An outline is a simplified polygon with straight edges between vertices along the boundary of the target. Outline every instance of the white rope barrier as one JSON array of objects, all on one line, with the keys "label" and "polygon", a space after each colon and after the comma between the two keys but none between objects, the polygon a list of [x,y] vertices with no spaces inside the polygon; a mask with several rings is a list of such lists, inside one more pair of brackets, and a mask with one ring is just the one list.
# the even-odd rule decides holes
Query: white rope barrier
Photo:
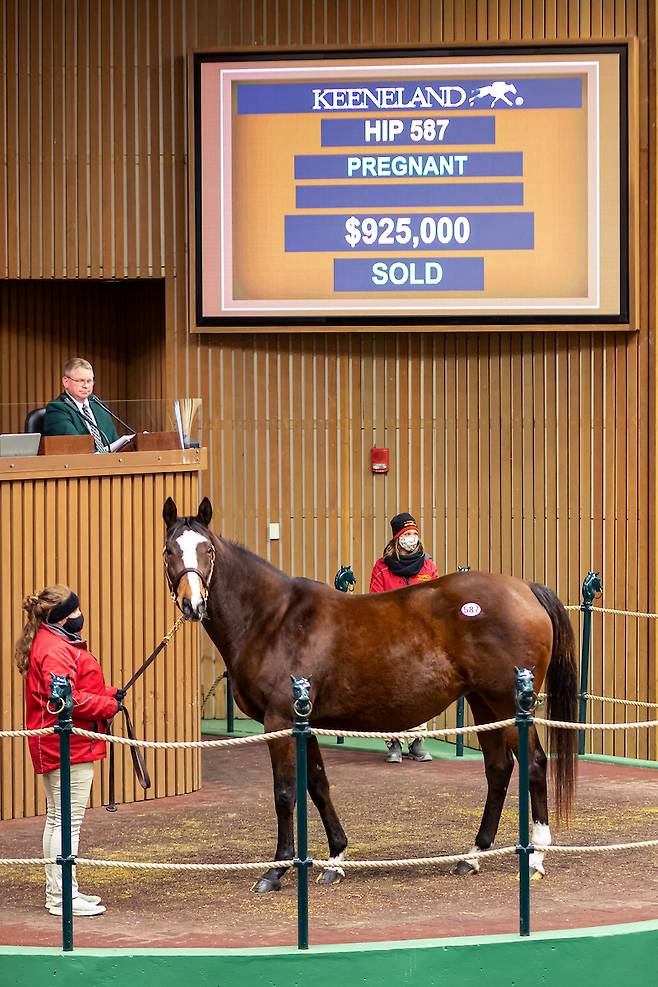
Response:
[{"label": "white rope barrier", "polygon": [[91,739],[97,739],[125,746],[142,747],[150,749],[218,748],[232,747],[265,742],[285,737],[292,736],[292,728],[264,734],[259,734],[247,737],[212,741],[192,741],[166,742],[144,741],[103,734],[74,727],[71,733]]},{"label": "white rope barrier", "polygon": [[[150,749],[228,748],[266,742],[292,736],[292,729],[288,729],[245,737],[211,741],[193,741],[159,742],[125,738],[81,729],[74,726],[72,733],[86,738],[135,747]],[[553,728],[589,731],[600,731],[642,729],[658,727],[658,719],[623,723],[583,723],[553,720],[535,717],[533,723]],[[334,730],[321,728],[311,728],[312,735],[327,737],[347,737],[359,739],[389,739],[410,740],[417,739],[419,735],[414,731],[391,732]],[[422,734],[426,738],[435,738],[493,731],[515,726],[515,718],[508,719],[487,724],[432,730]],[[52,727],[38,730],[0,731],[0,739],[47,735],[55,732]],[[641,705],[647,708],[658,708],[658,704],[646,704],[629,700],[629,704]],[[594,700],[604,700],[606,697],[586,696]],[[625,704],[625,700],[607,700],[621,704]]]},{"label": "white rope barrier", "polygon": [[573,854],[585,852],[602,852],[638,849],[654,848],[658,848],[658,839],[643,841],[606,845],[580,846],[565,846],[553,845],[537,848],[543,851],[554,853]]},{"label": "white rope barrier", "polygon": [[658,613],[653,613],[634,611],[630,611],[618,609],[591,606],[591,612],[607,614],[618,616],[624,616],[637,618],[658,619]]},{"label": "white rope barrier", "polygon": [[311,727],[311,734],[318,736],[364,738],[381,739],[400,739],[409,740],[418,739],[419,735],[424,739],[429,739],[471,733],[489,732],[515,725],[515,718],[510,718],[505,720],[487,724],[423,731],[422,735],[415,731],[403,731],[395,733],[383,732],[335,730]]},{"label": "white rope barrier", "polygon": [[577,605],[565,605],[564,609],[568,611],[583,611],[587,609],[594,613],[610,614],[616,616],[622,616],[638,618],[658,619],[658,613],[645,612],[625,610],[611,608],[592,606],[587,608],[582,604]]},{"label": "white rope barrier", "polygon": [[658,709],[658,703],[652,703],[643,701],[627,699],[621,699],[601,696],[584,693],[582,698],[589,700],[627,706],[635,706],[640,708],[653,709]]},{"label": "white rope barrier", "polygon": [[0,739],[7,738],[38,736],[44,736],[55,732],[54,727],[48,727],[35,730],[16,730],[0,731]]},{"label": "white rope barrier", "polygon": [[[582,698],[589,700],[627,706],[634,706],[639,708],[654,709],[658,709],[658,703],[653,703],[644,701],[628,699],[621,699],[583,693]],[[541,705],[547,698],[547,693],[539,693],[537,696],[537,705]]]},{"label": "white rope barrier", "polygon": [[[287,737],[292,735],[292,729],[248,737],[219,741],[167,742],[140,741],[73,728],[73,733],[87,738],[102,740],[126,746],[143,747],[153,749],[172,749],[237,746]],[[627,723],[609,724],[598,723],[594,724],[552,720],[535,717],[533,722],[544,726],[562,729],[599,731],[658,727],[658,720],[651,720]],[[316,736],[347,737],[362,739],[418,739],[419,733],[412,731],[389,732],[334,730],[319,728],[311,728],[311,734]],[[514,718],[503,720],[488,724],[430,731],[421,735],[425,738],[430,738],[469,733],[488,732],[514,726],[516,722]]]},{"label": "white rope barrier", "polygon": [[[81,864],[92,866],[115,868],[157,870],[192,870],[231,871],[235,872],[275,868],[290,868],[295,865],[292,860],[265,862],[260,862],[229,864],[216,864],[198,863],[194,864],[172,863],[154,863],[130,861],[101,860],[79,857],[75,861],[76,865]],[[56,858],[5,858],[0,860],[0,865],[24,865],[29,866],[36,865],[57,864]]]},{"label": "white rope barrier", "polygon": [[56,864],[56,858],[0,858],[0,866],[4,865],[6,866],[23,865],[30,866],[37,865],[42,866],[46,864]]},{"label": "white rope barrier", "polygon": [[77,858],[76,864],[92,866],[136,870],[171,871],[175,870],[194,871],[241,872],[256,870],[266,870],[274,868],[292,868],[295,864],[290,860],[228,864],[212,863],[155,863],[128,861],[104,860],[98,860],[87,858]]},{"label": "white rope barrier", "polygon": [[533,719],[534,725],[541,724],[545,726],[561,729],[592,731],[605,731],[623,729],[640,729],[645,728],[658,727],[658,720],[651,720],[618,724],[590,723],[579,723],[571,721],[565,721],[549,720],[538,717]]},{"label": "white rope barrier", "polygon": [[439,864],[455,864],[465,860],[468,861],[488,859],[516,854],[516,846],[508,846],[501,848],[484,851],[472,851],[468,853],[418,858],[384,859],[364,861],[357,860],[353,861],[332,859],[324,860],[314,860],[314,865],[326,869],[332,869],[339,868],[343,869],[368,870],[394,868],[432,866]]},{"label": "white rope barrier", "polygon": [[[314,859],[311,865],[323,869],[342,869],[365,870],[432,866],[442,864],[455,864],[463,861],[484,860],[517,854],[515,845],[490,850],[429,857],[368,860],[324,859]],[[289,869],[294,867],[294,862],[290,860],[238,863],[162,863],[98,859],[78,857],[75,865],[134,870],[169,871],[210,871],[230,873],[281,868]],[[615,852],[630,850],[658,848],[658,839],[590,846],[535,845],[535,849],[541,852],[568,854]],[[0,866],[39,866],[56,863],[56,858],[0,858]]]}]

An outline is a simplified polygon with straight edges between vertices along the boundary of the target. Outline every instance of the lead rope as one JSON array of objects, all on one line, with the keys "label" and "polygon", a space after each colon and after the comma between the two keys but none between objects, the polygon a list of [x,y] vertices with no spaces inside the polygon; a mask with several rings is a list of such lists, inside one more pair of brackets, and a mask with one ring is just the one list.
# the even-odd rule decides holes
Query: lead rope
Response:
[{"label": "lead rope", "polygon": [[[142,665],[133,675],[121,691],[125,694],[144,673],[157,656],[168,644],[174,635],[187,618],[181,614],[150,656],[144,661]],[[135,776],[138,783],[145,791],[151,787],[151,779],[146,765],[145,756],[139,748],[130,746],[130,752]],[[115,800],[115,744],[111,744],[109,756],[109,787],[107,811],[112,812],[118,811]],[[122,702],[117,711],[123,714],[126,734],[131,741],[136,739],[131,718]],[[111,724],[107,724],[106,732],[107,736],[112,734]]]}]

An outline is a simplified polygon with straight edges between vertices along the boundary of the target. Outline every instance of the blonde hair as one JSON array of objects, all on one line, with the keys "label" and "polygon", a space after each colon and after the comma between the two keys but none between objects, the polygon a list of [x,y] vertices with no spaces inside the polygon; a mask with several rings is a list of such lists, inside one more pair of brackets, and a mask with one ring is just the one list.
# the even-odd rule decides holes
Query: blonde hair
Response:
[{"label": "blonde hair", "polygon": [[93,371],[92,365],[85,359],[78,357],[74,357],[67,362],[63,369],[63,376],[70,377],[71,373],[76,369],[83,369]]},{"label": "blonde hair", "polygon": [[57,584],[45,587],[39,594],[28,595],[23,601],[22,607],[29,617],[23,627],[22,633],[15,646],[14,655],[17,667],[21,674],[25,676],[29,669],[29,658],[32,645],[37,632],[41,624],[55,607],[66,600],[72,592],[69,587],[61,584]]}]

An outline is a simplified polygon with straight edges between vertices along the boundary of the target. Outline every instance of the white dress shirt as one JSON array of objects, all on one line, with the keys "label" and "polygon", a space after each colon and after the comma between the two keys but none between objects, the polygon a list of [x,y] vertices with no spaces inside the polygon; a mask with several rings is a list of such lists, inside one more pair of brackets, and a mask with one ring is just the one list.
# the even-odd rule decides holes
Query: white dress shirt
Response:
[{"label": "white dress shirt", "polygon": [[67,392],[68,397],[77,407],[81,414],[85,414],[89,417],[96,423],[95,416],[91,407],[88,400],[81,402],[77,401],[72,395]]}]

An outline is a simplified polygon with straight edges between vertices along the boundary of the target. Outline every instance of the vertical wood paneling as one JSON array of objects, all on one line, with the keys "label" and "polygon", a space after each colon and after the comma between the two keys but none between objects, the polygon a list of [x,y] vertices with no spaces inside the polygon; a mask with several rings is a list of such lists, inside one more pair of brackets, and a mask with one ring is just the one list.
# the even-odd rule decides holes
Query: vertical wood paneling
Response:
[{"label": "vertical wood paneling", "polygon": [[[4,284],[0,290],[0,401],[39,404],[59,389],[60,364],[75,348],[93,361],[105,397],[204,396],[204,437],[211,458],[205,485],[215,504],[218,530],[242,540],[291,572],[328,579],[340,562],[353,561],[362,590],[386,538],[390,514],[406,507],[420,514],[428,547],[443,571],[463,562],[547,581],[572,603],[588,566],[603,570],[607,604],[655,610],[655,356],[648,332],[655,315],[655,211],[648,208],[655,186],[655,23],[640,0],[325,0],[224,3],[179,0],[6,0],[0,6],[2,178],[0,197],[0,275],[10,279],[164,278],[164,296],[145,298],[138,283],[124,284],[113,299],[94,285],[70,298],[62,286]],[[612,39],[638,34],[640,54],[640,333],[532,333],[262,336],[187,336],[187,53],[198,48],[405,44],[434,45]],[[655,699],[655,636],[646,628],[598,620],[592,690],[609,694],[618,689]],[[592,739],[595,750],[655,753],[655,742],[617,736]],[[391,449],[391,473],[373,478],[369,470],[369,449],[377,443]],[[275,519],[283,525],[281,542],[267,542],[265,525]]]},{"label": "vertical wood paneling", "polygon": [[83,356],[94,365],[98,393],[106,400],[122,402],[140,399],[158,402],[164,397],[164,369],[162,355],[165,337],[163,294],[164,283],[160,280],[118,283],[15,280],[0,282],[0,428],[3,432],[21,431],[27,409],[42,405],[61,392],[62,367],[71,356]]},{"label": "vertical wood paneling", "polygon": [[[176,615],[159,565],[163,536],[161,512],[164,499],[171,493],[183,514],[195,510],[198,502],[198,474],[173,471],[165,474],[44,480],[0,478],[0,557],[6,561],[10,575],[0,606],[0,646],[3,660],[0,664],[0,730],[22,728],[24,720],[23,682],[13,663],[13,645],[21,630],[24,615],[19,604],[26,595],[56,582],[68,583],[80,593],[90,648],[101,661],[107,682],[118,686],[126,681],[172,625]],[[199,634],[186,624],[131,693],[129,702],[138,736],[160,740],[193,740],[199,737]],[[132,801],[193,791],[200,785],[199,751],[146,753],[155,786],[146,794],[135,784],[127,748],[117,748],[117,800]],[[44,806],[24,740],[0,743],[0,819],[42,813]],[[105,763],[93,782],[91,804],[96,806],[107,800],[107,767]]]}]

